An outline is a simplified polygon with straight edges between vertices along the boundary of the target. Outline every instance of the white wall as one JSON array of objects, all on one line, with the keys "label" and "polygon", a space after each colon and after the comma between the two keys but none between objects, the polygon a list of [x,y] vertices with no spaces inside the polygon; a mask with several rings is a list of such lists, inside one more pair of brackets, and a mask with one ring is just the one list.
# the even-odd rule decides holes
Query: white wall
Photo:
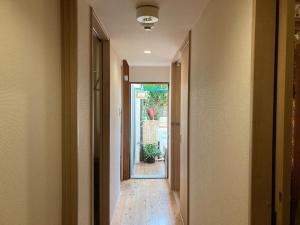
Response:
[{"label": "white wall", "polygon": [[111,65],[110,70],[111,68],[110,91],[110,112],[111,110],[110,117],[110,151],[111,155],[110,156],[110,217],[111,220],[118,202],[120,191],[120,165],[121,143],[121,114],[122,102],[121,95],[122,75],[121,70],[122,62],[119,58],[115,51],[111,48],[110,55],[111,53],[110,61]]},{"label": "white wall", "polygon": [[170,67],[168,66],[161,67],[151,66],[153,67],[147,66],[130,66],[129,75],[130,82],[169,82],[170,78]]},{"label": "white wall", "polygon": [[62,146],[61,131],[61,73],[60,20],[60,0],[51,1],[43,0],[0,0],[0,25],[1,29],[0,42],[0,181],[0,225],[61,225],[61,199],[62,191],[61,176],[62,172],[61,165]]},{"label": "white wall", "polygon": [[249,196],[250,192],[249,183],[250,117],[251,56],[252,16],[252,0],[212,0],[207,7],[199,21],[192,29],[191,75],[190,88],[191,93],[190,112],[190,225],[204,224],[209,225],[247,225],[249,216]]}]

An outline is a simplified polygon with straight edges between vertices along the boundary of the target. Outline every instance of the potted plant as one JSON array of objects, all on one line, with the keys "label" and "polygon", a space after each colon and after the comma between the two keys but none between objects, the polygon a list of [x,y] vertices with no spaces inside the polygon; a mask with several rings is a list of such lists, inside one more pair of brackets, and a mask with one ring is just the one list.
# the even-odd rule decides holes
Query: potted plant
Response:
[{"label": "potted plant", "polygon": [[156,144],[145,144],[144,147],[144,158],[145,162],[150,163],[155,163],[155,158],[159,156],[160,156],[161,153]]}]

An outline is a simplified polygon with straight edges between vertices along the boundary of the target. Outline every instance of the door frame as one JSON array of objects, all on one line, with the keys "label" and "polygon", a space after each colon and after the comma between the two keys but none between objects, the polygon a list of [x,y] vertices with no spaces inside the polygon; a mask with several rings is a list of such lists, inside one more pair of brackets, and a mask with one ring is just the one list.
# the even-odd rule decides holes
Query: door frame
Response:
[{"label": "door frame", "polygon": [[[77,0],[61,0],[61,35],[62,55],[61,59],[62,65],[61,69],[62,71],[62,225],[78,225],[78,134],[78,105],[77,88],[78,66],[78,23]],[[92,8],[90,8],[90,54],[92,54],[91,48],[92,32],[95,31],[103,42],[103,106],[103,116],[105,119],[103,122],[103,129],[102,162],[102,170],[100,175],[101,181],[100,183],[101,189],[100,193],[101,203],[100,207],[104,210],[100,210],[101,225],[109,224],[110,217],[109,206],[109,187],[110,147],[110,55],[110,42],[108,37],[101,25]],[[93,222],[93,216],[91,212],[90,219]],[[92,169],[90,173],[92,178]],[[92,189],[90,191],[92,196]]]},{"label": "door frame", "polygon": [[[100,209],[99,216],[100,220],[99,225],[105,225],[110,223],[110,41],[108,36],[103,29],[101,24],[92,7],[90,7],[90,59],[92,59],[92,42],[93,34],[94,32],[101,41],[103,46],[102,51],[102,67],[103,77],[101,90],[102,94],[102,134],[101,138],[102,144],[101,149],[99,149],[100,161],[100,172],[99,176],[100,188],[99,196],[100,200]],[[94,107],[93,98],[92,98],[94,89],[92,65],[92,60],[90,60],[91,92],[90,90],[91,106],[91,133],[93,134],[94,125],[93,116],[93,109]],[[93,185],[91,185],[91,202],[92,208],[91,212],[92,222],[93,220]],[[93,166],[91,166],[91,181],[93,181]],[[91,159],[93,159],[93,147],[91,145]],[[93,135],[91,135],[92,140],[91,143],[93,145],[93,139]],[[93,161],[91,160],[91,161],[93,165]]]},{"label": "door frame", "polygon": [[77,84],[78,64],[77,59],[78,55],[77,42],[77,0],[61,0],[61,40],[62,50],[61,54],[62,66],[61,68],[62,72],[62,225],[78,225],[78,157],[77,153],[78,147],[78,138],[77,133],[78,129],[77,116]]},{"label": "door frame", "polygon": [[274,133],[274,110],[275,104],[274,100],[275,86],[275,68],[276,62],[275,58],[276,50],[276,20],[277,10],[276,1],[272,0],[268,0],[262,1],[258,0],[254,0],[253,5],[253,26],[252,60],[251,103],[252,119],[251,117],[252,131],[250,146],[250,169],[251,173],[250,180],[251,187],[250,204],[250,225],[271,225],[273,218],[273,208],[274,201],[272,192],[274,184],[273,177]]},{"label": "door frame", "polygon": [[[185,48],[189,48],[189,61],[187,67],[188,65],[188,93],[187,114],[187,148],[187,181],[187,188],[186,192],[187,196],[186,202],[187,201],[186,211],[187,215],[186,221],[187,225],[189,225],[189,216],[190,208],[189,204],[190,200],[190,150],[189,152],[190,144],[190,83],[191,77],[190,79],[191,69],[191,62],[192,40],[192,31],[190,30],[187,35],[182,45],[177,52],[174,57],[172,61],[172,67],[171,69],[173,70],[173,66],[177,64],[181,64],[181,59],[183,52]],[[171,160],[170,181],[170,185],[172,190],[174,190],[174,168],[172,168],[174,165],[174,159],[171,155]],[[180,66],[180,87],[181,85],[182,80],[181,69],[181,65]],[[181,161],[180,164],[179,177],[181,173],[182,167]],[[178,207],[181,208],[180,201],[180,195],[179,198]],[[181,159],[181,150],[180,148],[179,156]],[[180,187],[180,183],[182,178],[180,177],[179,184]],[[170,75],[174,75],[172,70]],[[181,112],[181,102],[180,104],[180,114]],[[180,120],[180,130],[182,125]],[[181,188],[179,187],[180,191],[179,192],[179,196],[180,194]],[[181,137],[181,131],[178,132],[180,132],[180,139]],[[181,90],[180,92],[180,97],[181,95]],[[181,115],[179,119],[181,120]],[[175,197],[177,198],[176,194]]]},{"label": "door frame", "polygon": [[121,162],[121,181],[130,179],[130,129],[131,131],[130,125],[131,127],[130,120],[131,116],[130,115],[130,81],[129,83],[130,76],[129,63],[125,60],[123,60],[122,65],[122,141]]},{"label": "door frame", "polygon": [[[129,110],[129,122],[130,126],[128,127],[131,127],[131,85],[134,84],[164,84],[168,85],[168,98],[170,98],[170,82],[130,82],[130,81],[128,82],[129,88],[129,102],[128,106]],[[163,178],[142,178],[145,179],[168,179],[169,177],[169,173],[170,167],[169,169],[170,161],[169,155],[170,153],[170,145],[169,141],[170,131],[170,125],[168,120],[168,126],[167,130],[168,136],[167,140],[168,142],[167,159],[167,163],[166,172],[165,170],[166,176]],[[129,166],[131,165],[131,129],[129,129],[129,151],[130,152],[126,152],[127,154],[129,153]],[[129,178],[127,179],[131,179],[131,168],[129,167]],[[170,106],[169,103],[171,102],[168,102],[168,117],[169,115]],[[139,178],[134,178],[137,179]]]},{"label": "door frame", "polygon": [[[173,90],[176,89],[177,93],[177,94],[182,95],[180,94],[181,88],[181,66],[179,61],[178,60],[174,62],[172,62],[171,69],[171,79],[170,83],[171,87],[171,99],[170,122],[170,151],[171,157],[169,179],[170,177],[170,184],[171,190],[180,193],[180,140],[180,98],[176,100],[174,99],[175,95]],[[179,136],[177,141],[179,142],[178,146],[176,147],[177,149],[176,156],[174,153],[174,147],[175,131],[176,127],[179,128],[179,132],[176,134]],[[177,120],[179,120],[179,122],[172,122],[174,121],[173,117],[175,117],[174,106],[175,101],[176,102],[176,106],[178,110],[177,114]]]},{"label": "door frame", "polygon": [[277,217],[276,220],[276,225],[283,225],[290,224],[290,211],[291,189],[291,161],[292,139],[292,112],[293,90],[294,64],[294,27],[295,23],[294,14],[295,0],[278,0],[278,36],[277,73],[277,92],[276,99],[277,103],[276,114],[276,148],[275,163],[276,167],[274,177],[275,175],[275,209]]},{"label": "door frame", "polygon": [[289,224],[290,194],[290,165],[292,102],[293,57],[293,52],[294,4],[294,0],[269,0],[263,1],[255,0],[253,6],[253,13],[254,17],[253,24],[252,70],[252,127],[251,160],[251,176],[250,225],[264,225],[268,224],[285,225]]}]

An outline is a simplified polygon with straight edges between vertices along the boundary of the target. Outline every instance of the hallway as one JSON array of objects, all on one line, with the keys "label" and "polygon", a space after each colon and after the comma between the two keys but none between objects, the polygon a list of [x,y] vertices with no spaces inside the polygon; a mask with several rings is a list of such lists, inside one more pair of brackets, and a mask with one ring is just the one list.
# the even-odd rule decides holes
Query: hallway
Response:
[{"label": "hallway", "polygon": [[112,221],[112,225],[179,225],[183,225],[180,214],[179,210],[176,205],[176,201],[172,193],[169,188],[167,181],[161,179],[157,180],[143,179],[132,179],[122,183],[121,188],[121,193],[118,205],[115,212],[114,217]]},{"label": "hallway", "polygon": [[[0,225],[271,225],[274,219],[278,225],[291,225],[300,211],[300,121],[300,66],[295,68],[294,54],[300,58],[300,0],[293,1],[281,0],[270,1],[247,0],[56,0],[0,0]],[[299,52],[294,52],[295,44]]]}]

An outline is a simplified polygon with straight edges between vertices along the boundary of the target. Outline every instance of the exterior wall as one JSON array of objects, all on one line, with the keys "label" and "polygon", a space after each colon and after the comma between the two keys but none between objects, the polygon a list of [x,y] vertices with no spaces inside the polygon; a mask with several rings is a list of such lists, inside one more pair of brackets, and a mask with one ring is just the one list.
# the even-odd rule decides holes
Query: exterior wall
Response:
[{"label": "exterior wall", "polygon": [[61,71],[60,18],[60,1],[34,0],[25,1],[21,0],[0,0],[0,25],[1,29],[0,44],[0,140],[0,225],[7,225],[61,225],[62,174],[61,161],[62,149],[61,126],[62,122],[61,93]]},{"label": "exterior wall", "polygon": [[130,77],[129,75],[130,82],[169,82],[170,78],[170,67],[167,66],[163,67],[158,67],[152,66],[154,67],[140,66],[130,66]]},{"label": "exterior wall", "polygon": [[251,110],[251,59],[252,15],[252,0],[230,0],[226,1],[218,0],[211,0],[199,21],[192,29],[190,99],[190,204],[190,225],[202,224],[209,225],[249,225],[250,171],[249,167],[250,155],[250,138],[251,128],[250,124]]}]

